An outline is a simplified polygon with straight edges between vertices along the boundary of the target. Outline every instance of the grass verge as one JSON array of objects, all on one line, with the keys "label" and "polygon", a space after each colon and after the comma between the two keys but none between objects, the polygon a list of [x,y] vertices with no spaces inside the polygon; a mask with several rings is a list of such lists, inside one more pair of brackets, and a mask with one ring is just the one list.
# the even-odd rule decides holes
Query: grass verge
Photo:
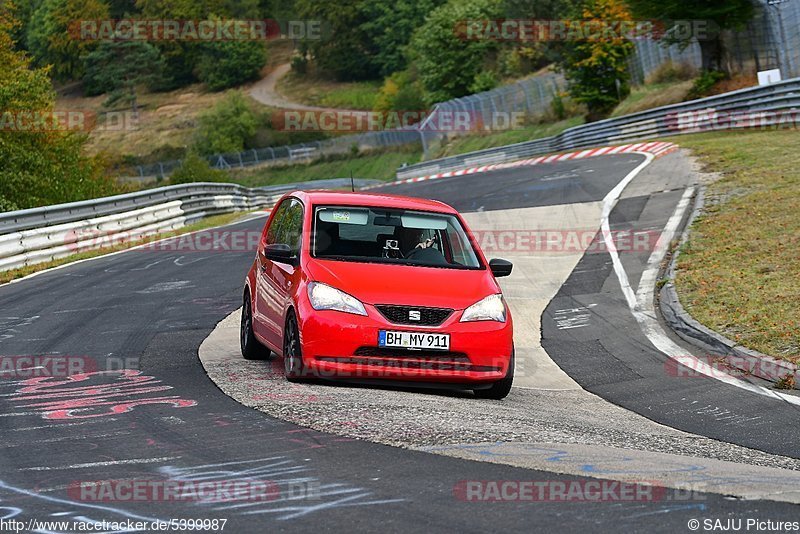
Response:
[{"label": "grass verge", "polygon": [[118,245],[78,253],[65,258],[17,269],[0,272],[0,284],[4,284],[16,279],[22,278],[41,271],[82,260],[88,259],[132,248],[139,245],[214,227],[227,225],[243,217],[242,212],[212,216],[177,230],[155,235],[144,239],[122,243]]},{"label": "grass verge", "polygon": [[303,76],[290,72],[277,83],[277,91],[284,95],[290,95],[291,100],[308,105],[333,108],[361,110],[373,110],[382,83],[378,81],[348,82],[334,82],[311,74]]},{"label": "grass verge", "polygon": [[796,165],[796,155],[800,147],[800,136],[794,131],[741,131],[681,137],[679,143],[694,150],[708,170],[721,173],[723,177],[708,187],[706,212],[694,222],[690,239],[682,249],[675,283],[683,305],[700,322],[745,346],[776,357],[800,363],[800,286],[797,282],[800,271],[800,172]]},{"label": "grass verge", "polygon": [[662,83],[653,83],[633,88],[629,96],[618,105],[612,113],[610,117],[616,117],[667,105],[683,102],[687,97],[693,85],[693,80],[687,80]]}]

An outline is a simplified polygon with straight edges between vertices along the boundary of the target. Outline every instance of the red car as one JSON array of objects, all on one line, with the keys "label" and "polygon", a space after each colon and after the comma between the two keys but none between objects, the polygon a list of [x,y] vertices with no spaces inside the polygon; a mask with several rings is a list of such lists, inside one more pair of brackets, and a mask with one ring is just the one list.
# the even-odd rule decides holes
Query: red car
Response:
[{"label": "red car", "polygon": [[305,378],[352,380],[362,382],[472,389],[479,398],[502,399],[510,393],[514,372],[513,321],[495,278],[511,274],[512,263],[497,258],[488,263],[458,212],[442,202],[389,195],[317,191],[286,194],[274,208],[262,234],[257,254],[245,283],[241,329],[241,350],[246,359],[269,357],[270,351],[283,356],[286,379],[294,382]]}]

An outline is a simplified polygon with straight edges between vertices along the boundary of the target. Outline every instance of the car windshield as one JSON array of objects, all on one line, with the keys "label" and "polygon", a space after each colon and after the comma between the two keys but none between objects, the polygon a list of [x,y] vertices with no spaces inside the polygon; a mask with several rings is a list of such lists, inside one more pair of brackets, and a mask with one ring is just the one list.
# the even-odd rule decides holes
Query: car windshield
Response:
[{"label": "car windshield", "polygon": [[315,210],[314,230],[312,237],[313,256],[322,259],[377,263],[388,263],[447,268],[474,269],[483,268],[475,250],[458,218],[452,215],[390,208],[377,208],[330,206],[318,206]]}]

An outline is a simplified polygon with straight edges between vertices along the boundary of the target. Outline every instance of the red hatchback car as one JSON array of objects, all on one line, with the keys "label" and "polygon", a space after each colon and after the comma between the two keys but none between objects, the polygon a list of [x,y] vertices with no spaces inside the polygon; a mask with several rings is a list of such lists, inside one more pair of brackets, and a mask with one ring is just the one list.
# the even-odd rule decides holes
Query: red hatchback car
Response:
[{"label": "red hatchback car", "polygon": [[311,378],[472,389],[479,398],[501,399],[508,395],[515,374],[512,319],[495,277],[510,275],[512,263],[498,259],[487,262],[460,215],[453,208],[441,202],[389,195],[315,191],[289,193],[279,201],[266,224],[244,291],[241,331],[241,351],[246,359],[269,357],[270,351],[283,356],[286,378],[291,381]]}]

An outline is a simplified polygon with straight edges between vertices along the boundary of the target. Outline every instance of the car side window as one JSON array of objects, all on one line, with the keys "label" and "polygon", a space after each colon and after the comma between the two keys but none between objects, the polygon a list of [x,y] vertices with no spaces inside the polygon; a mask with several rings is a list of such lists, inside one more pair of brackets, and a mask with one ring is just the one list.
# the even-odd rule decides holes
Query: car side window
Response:
[{"label": "car side window", "polygon": [[282,243],[282,229],[286,215],[290,206],[292,199],[285,200],[278,206],[266,233],[265,240],[265,244],[275,244]]},{"label": "car side window", "polygon": [[287,210],[282,229],[282,243],[289,245],[294,255],[299,255],[302,241],[303,207],[299,201],[293,199]]},{"label": "car side window", "polygon": [[278,207],[274,217],[266,234],[266,244],[287,244],[295,255],[299,255],[302,238],[303,208],[301,203],[295,199],[290,198],[283,201]]}]

